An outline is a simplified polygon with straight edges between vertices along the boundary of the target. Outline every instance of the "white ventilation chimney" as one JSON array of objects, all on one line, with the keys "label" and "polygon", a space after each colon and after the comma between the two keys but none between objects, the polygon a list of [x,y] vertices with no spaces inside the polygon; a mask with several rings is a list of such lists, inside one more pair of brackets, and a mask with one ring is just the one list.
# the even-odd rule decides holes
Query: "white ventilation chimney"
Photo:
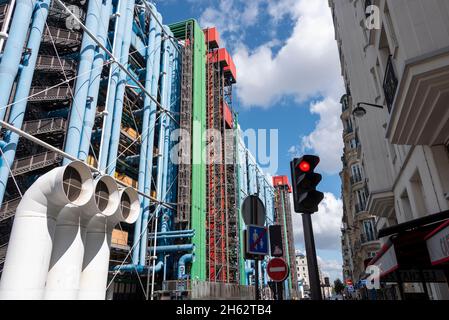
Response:
[{"label": "white ventilation chimney", "polygon": [[137,220],[140,209],[140,205],[137,192],[131,188],[125,188],[120,191],[120,204],[118,210],[109,216],[102,214],[95,215],[90,221],[87,229],[85,250],[83,264],[83,269],[81,275],[78,300],[104,300],[106,296],[106,291],[108,276],[108,272],[112,232],[115,226],[121,222],[132,224]]},{"label": "white ventilation chimney", "polygon": [[82,206],[67,205],[61,211],[58,218],[55,234],[53,250],[46,285],[44,298],[51,300],[76,300],[78,296],[79,287],[84,255],[86,233],[88,224],[93,217],[97,214],[107,216],[114,214],[118,209],[120,200],[118,186],[112,177],[108,176],[100,176],[94,182],[94,194],[88,203]]},{"label": "white ventilation chimney", "polygon": [[0,285],[0,300],[7,299],[43,299],[45,285],[50,264],[57,218],[61,209],[67,205],[82,206],[87,204],[93,196],[94,188],[92,176],[89,168],[83,162],[75,161],[65,166],[56,168],[42,176],[26,191],[17,209],[12,229]]}]

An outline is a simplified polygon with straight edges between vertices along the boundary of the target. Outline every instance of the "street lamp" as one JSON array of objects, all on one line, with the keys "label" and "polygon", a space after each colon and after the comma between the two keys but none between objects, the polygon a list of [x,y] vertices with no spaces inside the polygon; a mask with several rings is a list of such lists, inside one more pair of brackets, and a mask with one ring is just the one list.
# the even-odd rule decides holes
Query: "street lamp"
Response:
[{"label": "street lamp", "polygon": [[361,107],[361,105],[363,105],[378,108],[383,109],[384,107],[385,106],[374,104],[362,102],[358,102],[360,103],[357,103],[357,107],[354,109],[352,113],[355,117],[360,118],[361,118],[366,115],[367,112],[365,108]]}]

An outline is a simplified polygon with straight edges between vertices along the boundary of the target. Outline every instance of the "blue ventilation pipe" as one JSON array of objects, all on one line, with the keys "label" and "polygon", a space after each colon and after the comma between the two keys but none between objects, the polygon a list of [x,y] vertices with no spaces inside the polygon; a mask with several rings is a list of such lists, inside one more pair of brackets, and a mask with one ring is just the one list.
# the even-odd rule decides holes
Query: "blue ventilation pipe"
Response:
[{"label": "blue ventilation pipe", "polygon": [[[154,124],[150,125],[150,115],[151,111],[150,106],[151,101],[145,94],[144,105],[144,111],[142,121],[142,129],[140,155],[138,159],[139,163],[138,184],[138,190],[143,193],[148,192],[144,189],[149,189],[148,185],[151,185],[151,181],[147,176],[151,177],[152,167],[152,152],[147,153],[147,148],[149,137],[149,131],[154,129]],[[145,88],[148,92],[152,93],[153,77],[154,70],[155,56],[156,21],[151,16],[149,29],[148,44],[146,55],[146,65]],[[134,227],[133,250],[132,260],[134,264],[139,264],[140,245],[141,231],[143,222],[142,221],[145,210],[149,211],[149,208],[145,207],[145,197],[140,197],[141,210]],[[146,219],[145,227],[148,223]],[[144,265],[145,261],[139,265]]]},{"label": "blue ventilation pipe", "polygon": [[[161,119],[159,142],[159,147],[162,152],[163,156],[158,158],[158,180],[157,178],[159,200],[163,201],[167,201],[168,168],[169,154],[169,137],[170,133],[168,129],[170,120],[166,113],[163,113]],[[170,102],[172,82],[173,55],[170,41],[166,38],[163,45],[164,51],[162,64],[163,68],[161,88],[162,96],[161,104],[169,113],[171,109]],[[169,208],[161,208],[162,214],[161,232],[166,232],[170,230],[171,216]],[[164,27],[165,35],[169,34],[168,28]],[[168,241],[165,241],[164,245],[168,245]]]},{"label": "blue ventilation pipe", "polygon": [[161,240],[168,240],[177,239],[186,238],[190,238],[194,237],[195,234],[193,233],[189,233],[191,234],[183,234],[167,235],[163,235],[159,236],[159,233],[157,237],[158,241]]},{"label": "blue ventilation pipe", "polygon": [[190,263],[194,262],[195,255],[192,253],[188,253],[190,254],[185,254],[182,256],[180,258],[178,262],[178,279],[182,279],[184,277],[185,273],[185,267],[186,263]]},{"label": "blue ventilation pipe", "polygon": [[[158,147],[160,154],[157,161],[157,175],[156,179],[157,191],[157,198],[161,201],[166,201],[165,196],[164,184],[168,176],[167,171],[164,167],[164,159],[169,156],[165,152],[166,150],[165,145],[165,133],[167,129],[168,121],[166,113],[162,112],[160,117],[159,138],[159,143]],[[163,49],[161,67],[161,80],[160,87],[161,105],[165,108],[167,108],[167,100],[169,85],[169,53],[167,41],[163,41]],[[156,217],[159,217],[159,213],[162,212],[161,223],[161,232],[163,233],[169,231],[169,218],[165,213],[166,211],[160,205],[156,209]],[[167,246],[169,242],[165,239],[163,242],[163,246]]]},{"label": "blue ventilation pipe", "polygon": [[[71,109],[70,110],[70,117],[66,136],[65,147],[65,152],[77,158],[78,155],[84,116],[88,98],[88,93],[91,71],[96,45],[94,40],[85,32],[84,32],[81,45],[76,84],[75,83],[74,95]],[[97,30],[100,18],[100,5],[99,0],[89,0],[85,24],[86,28],[93,34],[97,34]],[[63,164],[67,164],[71,162],[71,159],[64,158]]]},{"label": "blue ventilation pipe", "polygon": [[[114,109],[116,92],[120,73],[120,68],[115,62],[110,66],[111,70],[108,85],[108,89],[106,103],[106,108],[107,114],[104,115],[105,119],[103,127],[99,160],[99,169],[103,171],[106,170],[108,158],[112,124],[113,120]],[[124,34],[127,17],[126,11],[127,5],[127,0],[120,0],[118,4],[117,11],[120,15],[116,17],[117,21],[116,22],[113,47],[113,55],[119,62],[123,59],[122,54],[123,34]],[[127,60],[128,58],[128,52],[124,53]]]},{"label": "blue ventilation pipe", "polygon": [[[27,105],[26,98],[29,94],[37,59],[42,36],[48,14],[50,0],[44,0],[37,3],[37,8],[33,16],[33,21],[27,45],[27,48],[31,50],[25,61],[18,80],[14,101],[15,103],[11,109],[9,121],[14,127],[21,128],[22,126]],[[4,138],[5,145],[2,147],[3,157],[0,157],[0,204],[3,200],[5,191],[11,167],[14,161],[16,150],[19,140],[19,136],[11,131],[7,131]]]},{"label": "blue ventilation pipe", "polygon": [[[107,167],[106,171],[108,175],[114,175],[116,168],[117,157],[120,137],[121,123],[126,85],[127,81],[127,75],[124,70],[120,70],[118,83],[116,92],[112,123],[111,135],[110,137]],[[128,65],[129,53],[131,37],[133,31],[132,28],[134,17],[134,10],[135,0],[128,0],[126,10],[126,21],[120,59],[123,65]],[[105,144],[105,141],[101,142]]]},{"label": "blue ventilation pipe", "polygon": [[[106,54],[98,45],[98,51],[96,50],[92,66],[87,96],[89,98],[89,102],[87,102],[83,120],[83,124],[80,139],[80,143],[78,157],[82,161],[86,160],[88,156],[92,133],[92,129],[94,124],[96,113],[101,76],[104,62],[106,59]],[[112,10],[112,0],[104,0],[101,6],[100,17],[97,29],[97,37],[100,43],[106,47],[109,24]]]},{"label": "blue ventilation pipe", "polygon": [[[151,88],[151,96],[157,99],[159,86],[158,88],[160,72],[161,48],[161,29],[158,23],[156,26],[153,70]],[[149,200],[145,197],[143,203],[142,221],[140,233],[142,234],[140,241],[139,264],[143,264],[146,253],[146,250],[148,242],[148,234],[146,230],[148,224],[150,212],[149,211]],[[145,106],[150,106],[150,112],[149,127],[147,149],[147,155],[153,155],[154,143],[154,134],[156,123],[157,104],[145,94],[144,103]],[[148,168],[145,179],[144,191],[145,195],[151,193],[152,169]],[[156,12],[157,19],[162,23],[162,16]],[[148,164],[151,165],[152,161]]]},{"label": "blue ventilation pipe", "polygon": [[5,45],[0,65],[0,120],[5,119],[6,110],[6,106],[9,100],[13,84],[18,72],[23,50],[28,32],[28,29],[36,1],[34,0],[17,0],[9,31],[9,37]]},{"label": "blue ventilation pipe", "polygon": [[[127,272],[136,272],[140,274],[145,273],[152,272],[153,268],[152,266],[143,266],[131,264],[127,264],[129,265],[121,265],[123,266],[118,265],[113,268],[114,271]],[[163,261],[159,261],[155,266],[155,271],[156,273],[161,271],[164,265]]]},{"label": "blue ventilation pipe", "polygon": [[[182,234],[186,234],[195,233],[195,230],[191,229],[189,230],[175,230],[163,233],[160,232],[156,235],[169,235]],[[148,235],[151,237],[154,237],[154,233],[152,233]]]},{"label": "blue ventilation pipe", "polygon": [[[186,251],[184,252],[194,251],[195,249],[195,245],[193,244],[183,244],[181,245],[175,245],[161,246],[157,246],[156,248],[156,252],[159,253],[166,253],[179,252]],[[154,251],[154,247],[148,247],[148,251],[151,255]]]}]

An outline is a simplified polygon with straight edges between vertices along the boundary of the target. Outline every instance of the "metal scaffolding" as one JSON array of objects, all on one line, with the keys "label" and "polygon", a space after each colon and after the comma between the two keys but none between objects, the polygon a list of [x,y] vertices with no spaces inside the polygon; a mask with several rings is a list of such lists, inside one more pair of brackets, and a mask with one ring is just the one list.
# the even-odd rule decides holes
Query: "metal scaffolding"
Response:
[{"label": "metal scaffolding", "polygon": [[281,231],[283,242],[283,257],[290,267],[290,274],[288,280],[289,287],[288,289],[292,298],[298,298],[298,282],[296,270],[295,252],[294,239],[290,198],[289,194],[290,187],[287,185],[275,185],[274,199],[275,211],[275,223],[281,225]]},{"label": "metal scaffolding", "polygon": [[[229,108],[232,101],[232,82],[228,78],[219,59],[219,50],[208,47],[207,76],[207,126],[209,130],[208,140],[207,191],[207,240],[209,281],[216,282],[239,283],[240,279],[239,268],[239,240],[238,213],[236,201],[237,197],[236,156],[236,142],[234,128],[227,126],[225,119],[225,105]],[[230,130],[231,134],[226,130]]]},{"label": "metal scaffolding", "polygon": [[[190,140],[192,135],[192,104],[193,60],[193,25],[191,21],[186,21],[184,44],[182,58],[181,93],[180,118],[180,128],[182,133],[180,137],[180,142],[179,159],[181,159],[178,169],[178,198],[177,215],[175,221],[187,229],[190,229],[191,188],[191,180],[192,176],[191,163],[191,147],[192,145]],[[184,162],[188,159],[188,163]]]}]

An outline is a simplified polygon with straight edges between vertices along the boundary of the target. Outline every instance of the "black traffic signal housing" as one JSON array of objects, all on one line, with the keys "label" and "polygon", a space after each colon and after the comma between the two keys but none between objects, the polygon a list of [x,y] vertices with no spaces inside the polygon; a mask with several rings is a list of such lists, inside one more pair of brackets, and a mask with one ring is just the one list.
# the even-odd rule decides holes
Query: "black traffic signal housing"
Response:
[{"label": "black traffic signal housing", "polygon": [[291,161],[291,170],[293,189],[293,196],[294,208],[297,213],[301,213],[312,214],[318,211],[318,206],[325,196],[322,192],[316,190],[317,185],[321,182],[322,178],[321,174],[315,173],[314,170],[320,162],[320,158],[318,156],[306,155],[300,158],[296,158]]}]

